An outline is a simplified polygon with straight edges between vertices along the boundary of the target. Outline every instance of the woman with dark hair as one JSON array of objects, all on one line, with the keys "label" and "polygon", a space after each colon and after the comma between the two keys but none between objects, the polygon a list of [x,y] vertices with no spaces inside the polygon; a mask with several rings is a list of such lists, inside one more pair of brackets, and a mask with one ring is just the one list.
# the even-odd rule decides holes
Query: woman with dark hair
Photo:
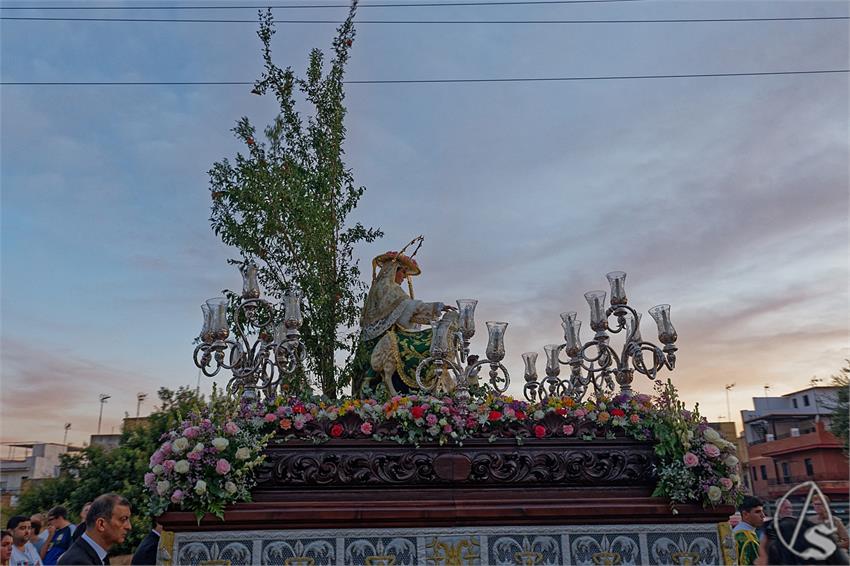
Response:
[{"label": "woman with dark hair", "polygon": [[8,566],[9,564],[12,551],[13,541],[13,537],[11,532],[7,530],[3,530],[0,533],[0,566]]},{"label": "woman with dark hair", "polygon": [[755,563],[757,565],[811,565],[819,564],[828,565],[848,564],[847,555],[835,545],[830,536],[829,526],[816,524],[804,518],[790,517],[782,517],[777,520],[766,522],[759,550],[759,556]]}]

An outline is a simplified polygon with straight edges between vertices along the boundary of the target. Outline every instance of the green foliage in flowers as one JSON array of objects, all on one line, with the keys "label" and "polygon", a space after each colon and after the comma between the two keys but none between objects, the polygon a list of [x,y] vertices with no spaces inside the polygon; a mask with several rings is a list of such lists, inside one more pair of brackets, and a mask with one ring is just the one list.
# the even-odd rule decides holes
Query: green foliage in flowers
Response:
[{"label": "green foliage in flowers", "polygon": [[[345,116],[343,78],[354,36],[355,2],[333,41],[333,58],[325,73],[323,52],[313,49],[305,78],[296,77],[291,68],[282,69],[271,60],[271,41],[274,31],[271,9],[261,16],[259,35],[263,45],[264,73],[254,86],[255,94],[273,93],[281,110],[272,123],[264,129],[265,141],[258,138],[255,127],[244,116],[232,131],[247,146],[247,155],[238,152],[233,163],[226,158],[214,164],[209,172],[212,201],[211,224],[224,243],[235,247],[260,266],[259,277],[269,295],[278,299],[289,290],[298,288],[304,293],[302,337],[307,349],[306,368],[317,377],[323,394],[336,399],[339,389],[350,380],[349,367],[357,342],[356,330],[366,290],[353,254],[354,246],[360,242],[371,242],[382,235],[381,231],[346,221],[366,189],[355,186],[351,170],[344,164]],[[290,393],[308,389],[302,372],[285,385]],[[302,101],[313,110],[305,122],[296,107]],[[335,352],[348,352],[342,368],[335,365]]]},{"label": "green foliage in flowers", "polygon": [[595,441],[620,437],[655,441],[659,481],[656,495],[670,498],[672,504],[694,502],[711,505],[736,503],[741,492],[733,446],[724,440],[694,412],[685,411],[669,382],[654,399],[646,395],[599,397],[579,404],[570,398],[549,398],[545,404],[532,404],[491,393],[464,403],[450,397],[407,395],[381,400],[372,399],[282,398],[242,403],[238,411],[213,418],[207,410],[191,416],[167,436],[150,460],[151,469],[145,478],[155,512],[169,507],[196,512],[199,517],[210,510],[219,515],[227,504],[249,500],[254,468],[262,463],[262,449],[273,434],[278,442],[332,442],[337,439],[367,439],[412,445],[461,443],[470,438],[490,439],[511,438],[520,443],[556,438]]}]

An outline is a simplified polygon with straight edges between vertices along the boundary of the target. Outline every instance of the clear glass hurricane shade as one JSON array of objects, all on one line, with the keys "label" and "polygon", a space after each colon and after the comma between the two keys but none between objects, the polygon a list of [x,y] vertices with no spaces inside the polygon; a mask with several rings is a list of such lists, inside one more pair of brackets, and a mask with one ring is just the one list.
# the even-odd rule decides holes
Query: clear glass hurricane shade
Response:
[{"label": "clear glass hurricane shade", "polygon": [[287,340],[288,336],[288,329],[285,321],[281,321],[276,324],[274,328],[274,334],[273,339],[275,343],[279,345],[283,343]]},{"label": "clear glass hurricane shade", "polygon": [[200,333],[200,337],[202,341],[207,342],[211,339],[211,322],[212,318],[211,314],[211,310],[208,304],[204,303],[201,306],[203,318],[203,325]]},{"label": "clear glass hurricane shade", "polygon": [[472,299],[460,299],[456,301],[459,315],[459,324],[461,331],[467,339],[473,336],[475,331],[474,313],[478,302],[478,300]]},{"label": "clear glass hurricane shade", "polygon": [[488,331],[488,344],[486,350],[487,359],[496,362],[500,361],[505,357],[504,337],[508,324],[507,322],[487,321],[486,324]]},{"label": "clear glass hurricane shade", "polygon": [[451,327],[449,324],[437,322],[436,325],[432,324],[433,332],[432,336],[431,351],[432,356],[441,358],[447,355],[449,347],[448,344]]},{"label": "clear glass hurricane shade", "polygon": [[248,299],[252,299],[259,298],[260,294],[260,289],[258,279],[258,267],[253,263],[247,263],[240,269],[243,279],[243,290],[242,297]]},{"label": "clear glass hurricane shade", "polygon": [[524,376],[526,382],[536,382],[538,377],[537,375],[536,364],[538,356],[538,352],[526,352],[521,355],[523,360],[525,369]]},{"label": "clear glass hurricane shade", "polygon": [[303,322],[303,318],[301,312],[301,299],[299,291],[294,291],[285,295],[284,294],[285,314],[284,320],[287,325],[292,328],[299,328]]},{"label": "clear glass hurricane shade", "polygon": [[571,357],[576,355],[582,346],[580,336],[580,332],[582,321],[578,320],[574,320],[564,328],[565,332],[566,351]]},{"label": "clear glass hurricane shade", "polygon": [[649,312],[655,321],[657,326],[659,339],[663,344],[672,343],[678,338],[670,319],[670,304],[662,304],[649,309]]},{"label": "clear glass hurricane shade", "polygon": [[626,277],[626,273],[622,271],[613,271],[606,274],[608,280],[611,288],[611,305],[621,305],[627,303],[627,299],[624,286]]},{"label": "clear glass hurricane shade", "polygon": [[627,340],[639,342],[643,340],[640,331],[640,324],[642,316],[642,313],[637,313],[637,320],[630,316],[626,320],[626,336]]},{"label": "clear glass hurricane shade", "polygon": [[226,298],[222,297],[217,297],[205,301],[210,311],[210,330],[213,334],[214,338],[222,340],[229,334],[226,310],[228,302]]},{"label": "clear glass hurricane shade", "polygon": [[585,298],[590,308],[591,318],[591,326],[595,331],[597,326],[601,324],[605,319],[605,300],[607,293],[606,291],[597,290],[585,293]]},{"label": "clear glass hurricane shade", "polygon": [[557,375],[560,371],[560,366],[558,357],[560,345],[556,344],[548,344],[544,346],[544,351],[546,359],[546,367],[547,375]]}]

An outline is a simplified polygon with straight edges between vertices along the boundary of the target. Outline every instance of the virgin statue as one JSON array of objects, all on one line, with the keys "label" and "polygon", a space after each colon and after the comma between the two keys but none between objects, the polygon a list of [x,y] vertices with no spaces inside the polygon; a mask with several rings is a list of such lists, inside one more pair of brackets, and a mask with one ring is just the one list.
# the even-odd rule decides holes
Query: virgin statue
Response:
[{"label": "virgin statue", "polygon": [[[365,390],[375,391],[379,384],[383,384],[391,395],[408,392],[417,389],[415,371],[420,362],[429,355],[432,333],[431,326],[420,330],[420,324],[428,324],[440,318],[441,313],[457,310],[440,302],[424,302],[414,298],[412,278],[420,274],[421,270],[413,257],[420,246],[409,256],[403,253],[406,248],[417,242],[421,245],[422,239],[421,235],[399,252],[390,251],[375,257],[372,262],[373,270],[372,283],[366,299],[361,320],[361,333],[354,365],[352,395],[363,396]],[[401,284],[406,278],[408,291],[402,289]]]}]

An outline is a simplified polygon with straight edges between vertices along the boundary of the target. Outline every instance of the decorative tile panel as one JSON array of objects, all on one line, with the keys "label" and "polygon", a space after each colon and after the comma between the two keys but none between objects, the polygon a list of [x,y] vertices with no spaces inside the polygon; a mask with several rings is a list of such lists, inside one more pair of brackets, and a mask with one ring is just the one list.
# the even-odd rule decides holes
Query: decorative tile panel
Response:
[{"label": "decorative tile panel", "polygon": [[728,555],[721,547],[721,531],[715,523],[702,524],[481,527],[382,529],[340,529],[185,532],[175,533],[171,555],[176,557],[174,563],[198,566],[213,564],[299,566],[350,565],[363,566],[444,566],[489,565],[500,566],[611,565],[623,566],[634,564],[668,565],[729,564]]}]

